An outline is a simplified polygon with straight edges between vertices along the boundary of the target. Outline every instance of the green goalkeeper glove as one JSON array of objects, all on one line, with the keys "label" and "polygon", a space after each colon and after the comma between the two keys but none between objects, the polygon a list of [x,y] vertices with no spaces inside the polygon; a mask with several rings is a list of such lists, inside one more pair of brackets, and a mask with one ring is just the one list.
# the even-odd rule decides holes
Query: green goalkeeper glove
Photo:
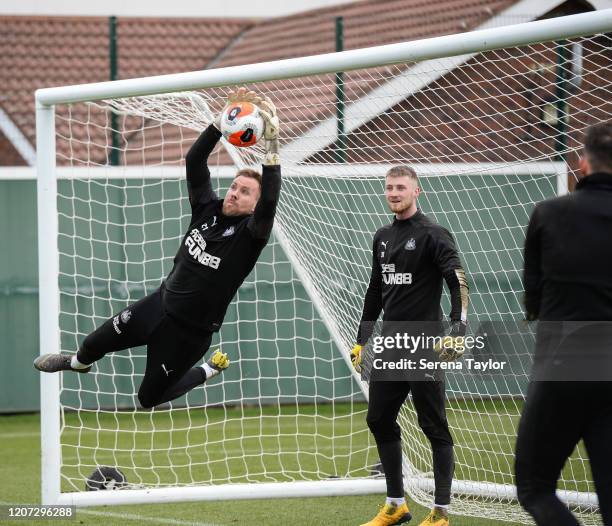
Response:
[{"label": "green goalkeeper glove", "polygon": [[466,324],[462,322],[452,322],[450,333],[439,340],[434,347],[434,350],[438,355],[441,361],[454,361],[460,358],[465,353],[465,340]]},{"label": "green goalkeeper glove", "polygon": [[362,359],[361,354],[362,350],[362,346],[356,343],[350,353],[351,362],[356,372],[360,373],[362,370]]}]

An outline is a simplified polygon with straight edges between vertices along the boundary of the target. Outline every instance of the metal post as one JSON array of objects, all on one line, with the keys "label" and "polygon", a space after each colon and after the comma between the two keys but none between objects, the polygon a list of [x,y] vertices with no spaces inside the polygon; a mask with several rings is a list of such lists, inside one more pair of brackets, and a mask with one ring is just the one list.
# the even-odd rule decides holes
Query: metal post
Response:
[{"label": "metal post", "polygon": [[[341,163],[346,162],[346,145],[345,124],[344,120],[345,114],[344,71],[336,72],[336,105],[337,129],[336,162]],[[344,50],[343,17],[339,16],[335,20],[336,53]]]},{"label": "metal post", "polygon": [[[59,314],[60,310],[59,279],[58,228],[56,164],[55,115],[54,106],[44,106],[37,102],[36,107],[37,186],[38,242],[39,303],[39,354],[60,353]],[[61,459],[60,436],[60,374],[40,374],[41,409],[41,476],[42,480],[41,495],[43,504],[56,504],[60,496],[60,471]]]},{"label": "metal post", "polygon": [[557,119],[556,128],[557,126],[557,135],[555,139],[555,150],[557,153],[555,160],[560,161],[565,161],[565,153],[567,148],[568,112],[567,96],[570,88],[569,83],[569,73],[567,69],[568,59],[567,41],[563,40],[556,43],[557,66],[556,71],[555,100]]},{"label": "metal post", "polygon": [[[109,16],[109,60],[110,80],[114,81],[118,80],[118,49],[117,26],[117,16]],[[111,149],[109,157],[109,165],[116,166],[120,165],[120,141],[118,115],[113,111],[109,109],[111,122]],[[127,291],[127,258],[125,250],[127,236],[126,231],[126,219],[125,215],[126,195],[126,188],[129,183],[125,180],[116,186],[123,188],[123,200],[121,203],[121,216],[123,223],[123,227],[120,231],[120,237],[119,241],[124,250],[124,264],[122,267],[123,272],[120,278],[122,283]]]},{"label": "metal post", "polygon": [[[109,16],[109,58],[110,80],[114,81],[118,79],[118,60],[117,37],[117,20],[116,16]],[[118,116],[114,111],[111,111],[111,150],[109,158],[110,165],[116,166],[120,164],[119,149]]]}]

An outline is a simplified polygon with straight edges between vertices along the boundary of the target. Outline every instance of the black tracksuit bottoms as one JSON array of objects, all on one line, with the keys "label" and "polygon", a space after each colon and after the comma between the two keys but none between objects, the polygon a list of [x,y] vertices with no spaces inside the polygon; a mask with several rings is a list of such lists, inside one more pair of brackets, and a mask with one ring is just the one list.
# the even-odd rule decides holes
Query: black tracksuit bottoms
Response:
[{"label": "black tracksuit bottoms", "polygon": [[128,307],[109,319],[84,339],[77,354],[77,358],[81,363],[89,364],[102,358],[105,354],[143,345],[147,345],[147,358],[145,374],[138,392],[139,401],[144,408],[149,408],[179,397],[206,380],[205,371],[200,367],[194,367],[209,349],[212,338],[212,332],[197,332],[180,324],[166,313],[163,308],[160,288],[156,291]]},{"label": "black tracksuit bottoms", "polygon": [[404,497],[402,470],[401,432],[397,419],[401,407],[410,392],[417,415],[418,423],[430,442],[432,447],[435,488],[435,504],[446,505],[450,503],[452,481],[454,469],[453,440],[449,430],[445,410],[445,390],[443,381],[371,381],[369,385],[369,397],[367,423],[376,441],[387,484],[387,497]]},{"label": "black tracksuit bottoms", "polygon": [[516,448],[516,483],[520,504],[533,516],[538,526],[579,526],[579,522],[555,494],[557,482],[566,461],[582,438],[589,457],[595,488],[604,525],[612,525],[612,456],[611,452],[612,438],[612,382],[531,382],[520,422]]}]

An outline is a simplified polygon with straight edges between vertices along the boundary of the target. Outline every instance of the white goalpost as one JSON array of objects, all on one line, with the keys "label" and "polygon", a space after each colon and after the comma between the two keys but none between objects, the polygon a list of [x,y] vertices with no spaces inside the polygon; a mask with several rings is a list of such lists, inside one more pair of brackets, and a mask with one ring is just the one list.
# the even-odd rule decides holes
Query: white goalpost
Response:
[{"label": "white goalpost", "polygon": [[[532,329],[522,324],[521,279],[524,230],[535,202],[568,192],[568,180],[584,127],[609,117],[612,9],[375,48],[213,70],[40,90],[36,92],[40,323],[40,353],[75,352],[83,338],[104,320],[157,288],[170,269],[190,213],[184,177],[184,156],[196,137],[222,108],[227,92],[242,84],[271,96],[281,117],[282,194],[272,239],[231,305],[222,329],[213,342],[230,354],[233,364],[222,376],[173,402],[151,410],[139,409],[136,395],[144,370],[145,348],[109,354],[87,374],[41,374],[42,503],[92,505],[204,500],[368,494],[384,492],[375,445],[366,426],[367,384],[352,369],[348,355],[355,338],[371,264],[371,240],[376,229],[391,220],[382,198],[384,174],[392,165],[408,164],[417,170],[423,190],[419,203],[424,212],[453,232],[470,282],[472,333],[497,333],[483,358],[505,358],[509,366],[503,373],[479,374],[459,370],[447,374],[448,418],[455,443],[456,471],[453,486],[453,513],[530,524],[530,520],[517,503],[513,479],[514,439],[531,365]],[[431,452],[408,399],[401,412],[406,493],[417,502],[430,507],[433,493]],[[564,469],[558,493],[588,526],[598,524],[597,502],[585,452],[580,445]],[[216,191],[223,195],[237,168],[259,164],[262,148],[237,149],[223,142],[208,159]],[[128,480],[114,491],[85,491],[86,480],[99,465],[120,470]]]}]

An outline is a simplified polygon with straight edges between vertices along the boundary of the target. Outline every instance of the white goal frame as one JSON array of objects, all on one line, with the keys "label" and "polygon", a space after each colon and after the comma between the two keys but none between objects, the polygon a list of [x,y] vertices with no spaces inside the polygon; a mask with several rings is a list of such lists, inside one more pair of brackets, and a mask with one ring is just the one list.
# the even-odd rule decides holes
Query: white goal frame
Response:
[{"label": "white goal frame", "polygon": [[[57,181],[62,172],[56,168],[55,123],[55,104],[140,96],[290,78],[447,57],[612,31],[612,9],[595,12],[384,46],[251,65],[152,77],[36,90],[36,122],[40,328],[40,354],[59,352],[60,338],[58,315],[60,311],[57,190]],[[96,492],[60,493],[60,388],[58,375],[42,374],[41,383],[42,502],[46,504],[74,504],[79,506],[174,501],[369,494],[384,491],[384,479],[361,479],[282,483],[232,484],[208,486]],[[514,487],[454,480],[453,491],[486,497],[495,485],[497,494],[515,498]],[[344,344],[314,289],[306,279],[305,288],[343,356],[350,366]],[[564,494],[565,501],[583,506],[596,505],[595,494]],[[567,192],[566,173],[564,167],[556,167],[558,193]],[[284,249],[282,228],[275,231]],[[300,265],[292,261],[299,276]]]}]

